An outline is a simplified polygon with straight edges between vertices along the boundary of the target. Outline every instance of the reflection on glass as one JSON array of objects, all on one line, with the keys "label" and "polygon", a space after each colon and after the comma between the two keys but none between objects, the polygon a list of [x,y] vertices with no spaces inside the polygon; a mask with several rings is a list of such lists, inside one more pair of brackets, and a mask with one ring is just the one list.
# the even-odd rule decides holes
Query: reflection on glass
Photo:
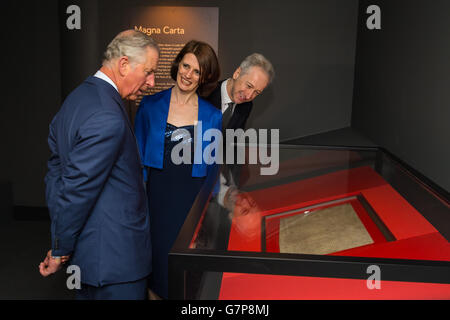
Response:
[{"label": "reflection on glass", "polygon": [[[438,194],[412,171],[390,155],[376,149],[350,150],[313,147],[280,146],[280,161],[278,174],[271,176],[260,176],[260,165],[243,165],[228,167],[235,185],[230,193],[231,204],[226,205],[218,199],[217,192],[211,192],[207,201],[191,211],[187,222],[180,233],[186,241],[180,241],[174,249],[175,275],[180,274],[175,297],[195,299],[223,299],[240,297],[244,286],[248,291],[246,297],[280,297],[287,292],[286,298],[300,297],[303,291],[293,284],[291,294],[283,284],[277,289],[273,288],[278,284],[303,283],[302,275],[317,272],[296,267],[312,260],[320,266],[325,278],[333,274],[334,267],[327,268],[329,260],[336,258],[351,264],[346,256],[356,261],[361,257],[370,258],[404,259],[413,262],[420,259],[427,269],[425,261],[449,263],[450,257],[449,243],[450,233],[449,223],[450,207],[447,197]],[[418,272],[411,281],[428,273]]]}]

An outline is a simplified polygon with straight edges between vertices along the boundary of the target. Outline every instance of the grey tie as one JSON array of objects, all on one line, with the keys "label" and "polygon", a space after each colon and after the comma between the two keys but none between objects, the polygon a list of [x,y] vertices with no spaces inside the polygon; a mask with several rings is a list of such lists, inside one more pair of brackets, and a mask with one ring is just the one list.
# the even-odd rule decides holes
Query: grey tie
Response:
[{"label": "grey tie", "polygon": [[229,103],[228,102],[228,107],[223,114],[222,119],[222,130],[225,130],[227,127],[231,118],[233,109],[233,102]]}]

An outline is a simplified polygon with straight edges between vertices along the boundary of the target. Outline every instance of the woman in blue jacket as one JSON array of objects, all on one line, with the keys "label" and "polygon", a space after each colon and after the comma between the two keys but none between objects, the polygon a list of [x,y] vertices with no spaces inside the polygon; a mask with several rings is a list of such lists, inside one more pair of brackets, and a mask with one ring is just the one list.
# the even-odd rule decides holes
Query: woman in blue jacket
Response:
[{"label": "woman in blue jacket", "polygon": [[[152,247],[152,274],[150,278],[150,289],[164,299],[168,297],[168,254],[191,207],[204,182],[211,160],[203,157],[209,153],[204,151],[208,144],[204,140],[201,133],[209,129],[221,130],[222,112],[200,96],[207,96],[215,87],[220,75],[220,70],[216,54],[209,44],[193,40],[187,43],[174,60],[171,67],[171,78],[177,82],[173,87],[153,95],[144,97],[139,107],[135,120],[135,131],[144,168],[144,175],[147,185],[147,192],[149,204]],[[197,134],[193,135],[196,127]]]}]

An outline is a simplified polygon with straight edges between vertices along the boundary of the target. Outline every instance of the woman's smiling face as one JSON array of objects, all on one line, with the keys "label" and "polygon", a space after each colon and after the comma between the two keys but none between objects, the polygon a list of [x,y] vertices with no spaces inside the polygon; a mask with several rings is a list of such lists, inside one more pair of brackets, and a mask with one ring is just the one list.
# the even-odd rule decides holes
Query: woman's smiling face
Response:
[{"label": "woman's smiling face", "polygon": [[183,91],[187,91],[189,92],[197,90],[199,85],[200,75],[200,69],[198,61],[196,57],[193,53],[187,53],[182,59],[179,64],[177,76],[177,84],[179,88]]}]

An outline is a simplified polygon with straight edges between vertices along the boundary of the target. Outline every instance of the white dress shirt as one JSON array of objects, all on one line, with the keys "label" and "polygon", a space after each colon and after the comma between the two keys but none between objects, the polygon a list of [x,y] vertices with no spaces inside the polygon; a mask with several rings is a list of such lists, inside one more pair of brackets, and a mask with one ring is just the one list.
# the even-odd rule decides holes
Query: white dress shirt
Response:
[{"label": "white dress shirt", "polygon": [[115,83],[105,74],[99,70],[95,73],[94,77],[100,78],[101,79],[107,82],[113,86],[116,90],[118,92],[119,92],[117,87]]},{"label": "white dress shirt", "polygon": [[232,108],[232,114],[234,111],[235,105],[229,96],[227,90],[227,84],[229,80],[230,79],[224,80],[221,86],[221,94],[222,110],[221,108],[222,114],[226,111],[229,106],[230,103],[233,103]]}]

